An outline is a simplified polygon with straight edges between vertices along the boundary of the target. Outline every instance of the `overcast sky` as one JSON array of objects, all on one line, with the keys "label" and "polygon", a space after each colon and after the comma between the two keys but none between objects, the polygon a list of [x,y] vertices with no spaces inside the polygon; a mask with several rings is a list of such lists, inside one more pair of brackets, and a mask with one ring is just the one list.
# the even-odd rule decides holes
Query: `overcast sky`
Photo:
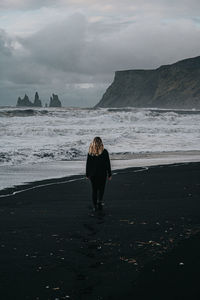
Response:
[{"label": "overcast sky", "polygon": [[49,98],[52,93],[57,93],[65,106],[92,106],[98,102],[113,79],[115,70],[156,68],[161,65],[173,63],[179,60],[200,55],[200,0],[194,0],[56,0],[0,0],[0,105],[15,105],[18,97],[23,97],[26,92],[32,100],[37,89],[43,102],[49,102]]}]

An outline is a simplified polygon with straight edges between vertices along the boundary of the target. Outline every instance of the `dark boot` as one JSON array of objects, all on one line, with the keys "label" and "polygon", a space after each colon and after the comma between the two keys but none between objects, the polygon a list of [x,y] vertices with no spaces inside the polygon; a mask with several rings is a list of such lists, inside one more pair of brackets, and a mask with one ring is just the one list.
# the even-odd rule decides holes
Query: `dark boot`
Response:
[{"label": "dark boot", "polygon": [[97,211],[98,209],[98,207],[96,203],[93,208],[93,211]]}]

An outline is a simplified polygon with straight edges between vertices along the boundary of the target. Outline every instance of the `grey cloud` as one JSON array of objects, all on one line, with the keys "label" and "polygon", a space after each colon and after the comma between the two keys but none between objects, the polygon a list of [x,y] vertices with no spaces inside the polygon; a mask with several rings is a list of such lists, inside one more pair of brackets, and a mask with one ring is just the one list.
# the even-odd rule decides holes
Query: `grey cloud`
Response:
[{"label": "grey cloud", "polygon": [[76,66],[80,64],[79,62],[81,55],[82,49],[85,45],[84,46],[86,27],[86,20],[83,15],[75,14],[64,21],[52,24],[35,34],[25,39],[19,39],[25,48],[29,50],[31,56],[36,62],[41,63],[59,70],[67,72],[72,72],[78,68]]},{"label": "grey cloud", "polygon": [[0,4],[0,8],[3,9],[16,9],[21,10],[19,9],[26,10],[37,8],[40,8],[46,6],[50,6],[55,4],[55,1],[51,0],[15,0],[1,0]]},{"label": "grey cloud", "polygon": [[200,4],[199,0],[139,0],[108,0],[55,0],[0,0],[0,8],[2,9],[11,10],[15,9],[22,10],[39,9],[42,7],[60,7],[68,9],[72,8],[75,9],[84,9],[88,11],[104,12],[104,14],[108,13],[109,14],[118,12],[120,14],[134,14],[134,12],[140,13],[142,12],[146,12],[149,14],[161,14],[171,16],[180,14],[183,15],[199,15]]},{"label": "grey cloud", "polygon": [[13,50],[12,45],[12,41],[8,36],[5,31],[0,29],[0,81],[1,79],[3,80],[8,78],[8,74],[10,67],[9,68],[11,59],[12,61]]},{"label": "grey cloud", "polygon": [[88,23],[84,16],[77,14],[58,24],[51,25],[32,36],[26,39],[20,40],[24,47],[30,51],[30,57],[38,63],[48,66],[62,72],[79,74],[87,76],[95,76],[98,74],[110,74],[116,70],[120,69],[141,68],[150,68],[157,67],[161,64],[166,64],[185,57],[198,55],[200,48],[200,43],[198,38],[200,30],[192,21],[184,20],[180,21],[171,21],[167,23],[158,22],[158,20],[150,21],[142,20],[125,25],[120,23],[110,26],[110,32],[104,22],[98,22],[98,31],[96,31],[101,33],[95,35],[95,25]]},{"label": "grey cloud", "polygon": [[[0,40],[0,105],[12,105],[16,103],[18,95],[22,97],[26,92],[32,100],[36,90],[38,91],[44,103],[49,101],[49,97],[53,92],[59,95],[64,105],[77,106],[88,106],[96,104],[100,98],[106,87],[107,86],[97,83],[91,75],[80,74],[68,71],[63,72],[61,68],[56,69],[50,65],[41,62],[33,57],[31,53],[26,52],[19,49],[15,49],[11,46],[15,41],[10,38],[4,31],[1,31]],[[90,83],[94,81],[94,85],[83,89],[81,87],[81,83]],[[97,75],[97,81],[102,81],[102,79]]]},{"label": "grey cloud", "polygon": [[12,41],[8,36],[4,30],[0,29],[0,51],[1,55],[10,56],[12,53]]}]

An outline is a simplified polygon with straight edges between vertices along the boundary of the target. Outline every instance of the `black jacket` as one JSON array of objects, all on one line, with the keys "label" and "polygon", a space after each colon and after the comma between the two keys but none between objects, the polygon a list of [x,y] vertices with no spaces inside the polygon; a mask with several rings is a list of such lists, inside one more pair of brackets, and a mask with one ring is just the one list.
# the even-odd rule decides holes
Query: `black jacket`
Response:
[{"label": "black jacket", "polygon": [[101,154],[97,156],[93,156],[89,154],[88,154],[87,158],[86,169],[86,177],[97,176],[107,176],[107,174],[110,178],[111,174],[111,169],[109,155],[107,150],[105,148],[102,153],[103,154]]}]

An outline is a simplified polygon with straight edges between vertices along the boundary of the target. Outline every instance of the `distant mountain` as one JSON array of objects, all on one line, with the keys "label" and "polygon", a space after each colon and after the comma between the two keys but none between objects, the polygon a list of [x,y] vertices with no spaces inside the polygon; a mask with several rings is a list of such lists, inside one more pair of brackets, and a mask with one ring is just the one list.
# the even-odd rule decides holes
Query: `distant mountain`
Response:
[{"label": "distant mountain", "polygon": [[200,108],[200,56],[182,60],[170,65],[165,65],[153,70],[133,70],[119,71],[115,72],[115,77],[113,83],[108,88],[100,101],[95,107],[123,107],[127,106],[140,107],[178,108]]},{"label": "distant mountain", "polygon": [[25,94],[24,98],[21,99],[20,96],[17,101],[17,105],[15,106],[20,107],[42,107],[42,103],[40,99],[39,98],[38,92],[35,93],[35,98],[33,104],[30,100],[29,97]]},{"label": "distant mountain", "polygon": [[[39,95],[37,91],[35,94],[34,102],[31,102],[28,96],[25,94],[24,98],[21,99],[20,97],[18,98],[16,107],[42,107],[42,103],[39,97]],[[60,107],[62,106],[61,102],[56,94],[52,94],[52,98],[51,96],[50,99],[49,107]],[[45,107],[47,107],[48,106],[46,102]]]},{"label": "distant mountain", "polygon": [[42,107],[42,103],[40,99],[39,98],[38,92],[36,92],[35,95],[35,97],[33,105],[35,107]]},{"label": "distant mountain", "polygon": [[33,105],[33,104],[29,99],[29,97],[25,94],[24,98],[21,99],[20,96],[17,101],[17,105],[15,105],[19,107],[20,106],[28,107],[32,107]]},{"label": "distant mountain", "polygon": [[61,101],[59,100],[58,95],[52,94],[52,97],[50,97],[50,102],[49,107],[61,107],[62,105],[61,106]]}]

